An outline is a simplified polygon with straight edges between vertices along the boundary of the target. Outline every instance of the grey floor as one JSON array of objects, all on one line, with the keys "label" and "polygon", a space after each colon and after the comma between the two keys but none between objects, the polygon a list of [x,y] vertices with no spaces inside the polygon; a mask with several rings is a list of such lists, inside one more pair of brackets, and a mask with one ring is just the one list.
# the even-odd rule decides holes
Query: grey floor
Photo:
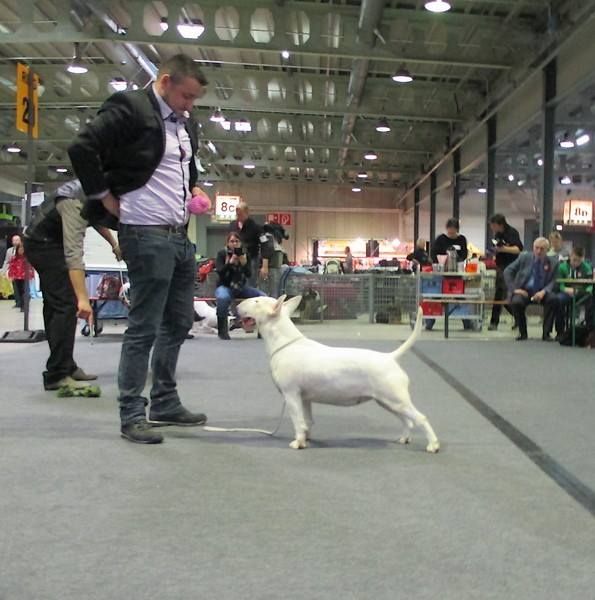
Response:
[{"label": "grey floor", "polygon": [[[0,344],[0,600],[141,599],[393,599],[595,599],[595,519],[413,352],[401,361],[411,378],[414,402],[429,418],[443,443],[441,454],[428,455],[419,432],[409,447],[396,445],[400,424],[372,403],[349,409],[315,406],[314,443],[306,452],[287,448],[292,435],[287,417],[275,439],[255,434],[224,434],[169,427],[164,445],[151,447],[130,444],[119,438],[114,377],[120,350],[122,323],[106,327],[107,335],[76,340],[79,364],[98,373],[104,396],[98,399],[60,399],[42,391],[40,374],[47,352],[45,344]],[[415,350],[435,362],[540,446],[584,484],[595,489],[595,416],[593,352],[537,342],[513,343],[509,327],[490,341],[476,333],[444,341],[439,331],[424,335]],[[262,344],[240,332],[232,342],[225,343],[205,334],[185,343],[179,364],[179,386],[187,407],[207,412],[212,425],[274,428],[282,402],[270,379]],[[352,322],[305,326],[307,334],[328,343],[391,350],[409,333],[408,328]],[[21,325],[9,302],[0,302],[0,327],[7,329]],[[39,324],[39,303],[33,303],[32,325]]]}]

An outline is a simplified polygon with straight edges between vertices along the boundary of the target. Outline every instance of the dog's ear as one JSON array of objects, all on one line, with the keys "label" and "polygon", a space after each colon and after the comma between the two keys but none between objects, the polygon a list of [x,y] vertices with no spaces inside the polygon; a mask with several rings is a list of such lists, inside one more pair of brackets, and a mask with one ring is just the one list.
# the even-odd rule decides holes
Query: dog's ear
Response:
[{"label": "dog's ear", "polygon": [[273,307],[272,311],[272,315],[277,316],[279,316],[281,312],[283,305],[284,302],[286,298],[286,295],[281,295],[276,301]]},{"label": "dog's ear", "polygon": [[288,316],[291,316],[298,308],[302,301],[302,296],[296,296],[284,302],[283,306]]}]

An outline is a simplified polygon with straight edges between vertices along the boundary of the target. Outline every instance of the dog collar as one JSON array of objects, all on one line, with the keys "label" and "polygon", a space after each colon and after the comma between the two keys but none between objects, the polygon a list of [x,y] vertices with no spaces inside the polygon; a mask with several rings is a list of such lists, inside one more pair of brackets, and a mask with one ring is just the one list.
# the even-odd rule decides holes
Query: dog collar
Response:
[{"label": "dog collar", "polygon": [[295,338],[275,349],[271,354],[271,358],[280,351],[300,340],[304,338],[301,334],[300,336]]}]

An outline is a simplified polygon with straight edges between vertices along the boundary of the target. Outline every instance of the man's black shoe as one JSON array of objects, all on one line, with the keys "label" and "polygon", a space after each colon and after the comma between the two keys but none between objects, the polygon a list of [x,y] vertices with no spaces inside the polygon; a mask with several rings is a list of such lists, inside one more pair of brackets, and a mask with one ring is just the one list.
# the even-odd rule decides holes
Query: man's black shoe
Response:
[{"label": "man's black shoe", "polygon": [[488,331],[496,331],[498,327],[498,324],[492,323],[490,323],[488,327]]},{"label": "man's black shoe", "polygon": [[528,339],[528,336],[525,334],[520,334],[519,336],[515,338],[517,342],[518,341],[524,341]]},{"label": "man's black shoe", "polygon": [[198,426],[206,424],[207,419],[206,415],[199,413],[192,413],[182,406],[165,414],[157,414],[150,412],[148,422],[154,426]]},{"label": "man's black shoe", "polygon": [[553,342],[554,340],[550,334],[547,334],[542,336],[542,341],[549,342]]},{"label": "man's black shoe", "polygon": [[141,420],[121,426],[121,436],[134,443],[153,444],[158,444],[163,442],[163,435],[153,431],[150,424],[145,420]]}]

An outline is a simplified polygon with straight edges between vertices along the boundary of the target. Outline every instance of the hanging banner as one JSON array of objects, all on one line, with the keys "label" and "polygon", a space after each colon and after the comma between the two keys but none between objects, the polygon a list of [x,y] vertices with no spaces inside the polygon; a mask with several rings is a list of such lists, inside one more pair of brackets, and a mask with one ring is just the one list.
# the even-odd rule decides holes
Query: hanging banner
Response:
[{"label": "hanging banner", "polygon": [[241,200],[241,196],[229,195],[223,195],[217,194],[215,202],[215,219],[218,221],[233,221],[236,217],[236,210],[237,206]]},{"label": "hanging banner", "polygon": [[30,122],[33,124],[32,133],[32,137],[36,139],[39,137],[38,102],[38,94],[39,78],[35,73],[33,76],[33,85],[32,104],[29,98],[29,67],[21,63],[17,63],[17,76],[16,81],[17,85],[16,106],[16,129],[27,134]]}]

